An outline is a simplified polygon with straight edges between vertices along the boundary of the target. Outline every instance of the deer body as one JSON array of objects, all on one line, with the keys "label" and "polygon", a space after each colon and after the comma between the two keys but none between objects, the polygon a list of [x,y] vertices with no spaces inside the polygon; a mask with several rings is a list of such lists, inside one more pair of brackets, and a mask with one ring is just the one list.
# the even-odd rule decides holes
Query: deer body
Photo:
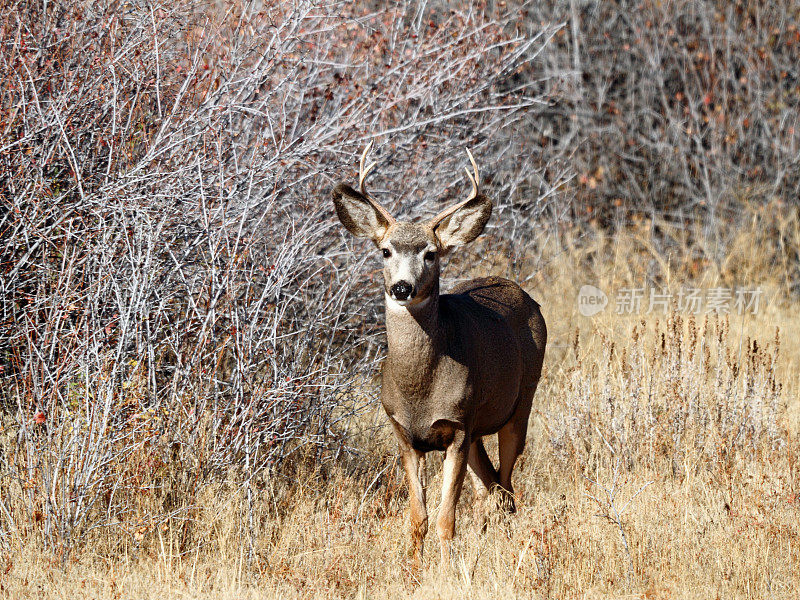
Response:
[{"label": "deer body", "polygon": [[[514,282],[496,277],[476,279],[459,285],[449,294],[439,294],[439,257],[457,245],[470,242],[481,233],[491,213],[491,202],[478,191],[475,160],[472,196],[424,224],[398,222],[366,192],[364,162],[369,146],[362,157],[359,192],[343,184],[332,192],[338,215],[345,227],[357,236],[370,237],[383,252],[388,352],[383,366],[381,400],[396,434],[411,495],[411,525],[416,561],[420,561],[428,521],[425,503],[424,454],[435,449],[445,452],[442,500],[436,526],[441,543],[443,566],[449,562],[449,544],[454,534],[456,506],[468,464],[481,500],[495,488],[502,490],[506,507],[514,511],[511,471],[524,446],[532,400],[540,376],[546,340],[546,327],[537,303]],[[481,437],[497,433],[501,465],[496,470],[485,452]]]},{"label": "deer body", "polygon": [[498,432],[511,418],[522,399],[520,392],[534,386],[541,368],[541,362],[525,360],[538,354],[534,331],[545,333],[537,304],[514,283],[500,278],[486,278],[472,281],[446,295],[439,296],[418,311],[390,305],[385,312],[389,350],[383,369],[382,403],[387,413],[415,450],[446,450],[446,444],[436,443],[436,423],[440,421],[454,423],[472,432],[474,438]]}]

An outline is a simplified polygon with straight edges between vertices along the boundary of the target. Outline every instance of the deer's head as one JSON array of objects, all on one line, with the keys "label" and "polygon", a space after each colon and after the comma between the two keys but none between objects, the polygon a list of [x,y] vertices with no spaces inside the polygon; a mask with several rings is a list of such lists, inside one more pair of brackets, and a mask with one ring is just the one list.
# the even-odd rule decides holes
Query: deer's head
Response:
[{"label": "deer's head", "polygon": [[445,210],[426,222],[417,223],[398,221],[367,192],[365,183],[368,172],[375,166],[374,162],[365,168],[365,161],[372,144],[364,150],[360,162],[358,191],[343,183],[336,186],[332,193],[337,214],[344,227],[355,236],[372,239],[382,255],[385,293],[388,299],[402,306],[411,306],[423,303],[433,295],[438,294],[439,282],[440,257],[455,247],[471,242],[482,232],[492,212],[492,202],[479,191],[477,166],[471,153],[467,150],[474,174],[466,169],[473,191],[467,199]]}]

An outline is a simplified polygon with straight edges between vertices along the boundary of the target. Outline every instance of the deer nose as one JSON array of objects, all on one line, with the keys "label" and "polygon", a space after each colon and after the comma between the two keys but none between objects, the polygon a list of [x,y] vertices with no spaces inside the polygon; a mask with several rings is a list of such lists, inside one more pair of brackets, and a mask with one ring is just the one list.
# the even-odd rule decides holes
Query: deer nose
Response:
[{"label": "deer nose", "polygon": [[392,286],[391,289],[392,295],[398,300],[405,300],[412,296],[413,296],[413,286],[409,283],[402,280]]}]

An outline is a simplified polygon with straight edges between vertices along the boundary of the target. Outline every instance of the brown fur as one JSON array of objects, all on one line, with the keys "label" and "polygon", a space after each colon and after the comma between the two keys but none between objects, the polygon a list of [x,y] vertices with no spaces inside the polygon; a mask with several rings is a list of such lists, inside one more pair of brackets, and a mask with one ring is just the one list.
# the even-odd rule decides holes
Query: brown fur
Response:
[{"label": "brown fur", "polygon": [[[455,530],[455,510],[468,463],[472,471],[479,497],[484,498],[495,488],[500,488],[506,508],[515,510],[511,477],[514,463],[523,449],[533,397],[541,372],[547,333],[538,304],[514,282],[496,277],[481,278],[458,285],[451,294],[439,295],[439,256],[454,246],[470,242],[481,233],[491,213],[491,201],[479,194],[429,223],[383,222],[374,201],[341,184],[333,192],[339,218],[352,234],[372,239],[385,254],[384,267],[388,353],[382,371],[382,403],[396,434],[411,494],[411,524],[415,558],[420,561],[428,524],[423,476],[424,454],[432,449],[445,451],[442,502],[436,526],[441,543],[443,566],[449,562],[449,544]],[[499,469],[495,469],[485,451],[481,437],[497,433],[499,444]],[[413,285],[415,292],[409,299],[393,300],[393,285],[401,280]]]}]

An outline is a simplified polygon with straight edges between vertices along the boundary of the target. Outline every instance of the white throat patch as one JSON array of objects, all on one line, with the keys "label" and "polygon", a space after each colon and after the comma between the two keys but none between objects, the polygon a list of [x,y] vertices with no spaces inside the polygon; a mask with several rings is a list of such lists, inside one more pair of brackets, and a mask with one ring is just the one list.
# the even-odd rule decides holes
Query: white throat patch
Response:
[{"label": "white throat patch", "polygon": [[394,299],[387,293],[385,293],[385,299],[387,311],[408,313],[415,312],[425,307],[430,301],[430,295],[419,301],[409,300],[399,301]]}]

